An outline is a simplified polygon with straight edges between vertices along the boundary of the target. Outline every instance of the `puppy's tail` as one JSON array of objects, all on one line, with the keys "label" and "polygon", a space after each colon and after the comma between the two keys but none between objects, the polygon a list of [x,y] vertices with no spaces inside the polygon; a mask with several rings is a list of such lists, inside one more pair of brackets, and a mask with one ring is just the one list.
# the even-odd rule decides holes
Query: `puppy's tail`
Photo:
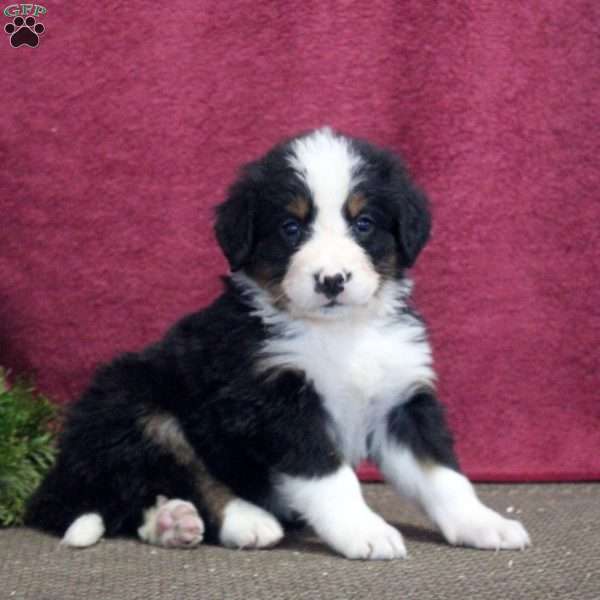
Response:
[{"label": "puppy's tail", "polygon": [[96,543],[101,539],[105,532],[105,525],[101,515],[98,513],[90,512],[80,516],[69,526],[62,539],[62,543],[68,546],[79,548],[87,547]]},{"label": "puppy's tail", "polygon": [[56,464],[46,477],[29,501],[26,510],[24,521],[25,525],[61,536],[65,545],[76,547],[86,547],[96,543],[104,535],[105,525],[102,516],[91,506],[82,506],[80,491],[73,488],[73,478],[62,477],[60,464]]}]

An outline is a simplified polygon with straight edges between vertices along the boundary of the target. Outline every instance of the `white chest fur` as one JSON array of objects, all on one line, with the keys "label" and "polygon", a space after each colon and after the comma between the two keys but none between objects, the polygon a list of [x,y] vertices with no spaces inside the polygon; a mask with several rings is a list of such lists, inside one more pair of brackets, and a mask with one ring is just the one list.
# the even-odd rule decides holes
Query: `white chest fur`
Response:
[{"label": "white chest fur", "polygon": [[276,335],[265,344],[265,357],[260,364],[265,368],[294,368],[303,371],[321,396],[334,424],[334,434],[341,450],[348,461],[355,464],[367,455],[367,436],[384,422],[385,416],[393,406],[407,399],[410,390],[420,383],[431,383],[434,378],[431,362],[431,355],[422,323],[410,315],[402,316],[385,316],[338,320],[290,320],[285,323],[279,322],[277,328],[284,335]]}]

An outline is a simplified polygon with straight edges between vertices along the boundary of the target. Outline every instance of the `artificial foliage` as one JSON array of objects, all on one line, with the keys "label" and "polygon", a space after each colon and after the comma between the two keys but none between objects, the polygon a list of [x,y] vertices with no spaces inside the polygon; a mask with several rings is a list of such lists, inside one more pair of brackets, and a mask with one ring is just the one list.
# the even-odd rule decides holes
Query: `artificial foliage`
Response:
[{"label": "artificial foliage", "polygon": [[6,372],[0,368],[0,526],[5,527],[22,523],[26,502],[54,461],[56,451],[51,426],[57,416],[57,409],[29,383],[25,379],[19,378],[9,385]]}]

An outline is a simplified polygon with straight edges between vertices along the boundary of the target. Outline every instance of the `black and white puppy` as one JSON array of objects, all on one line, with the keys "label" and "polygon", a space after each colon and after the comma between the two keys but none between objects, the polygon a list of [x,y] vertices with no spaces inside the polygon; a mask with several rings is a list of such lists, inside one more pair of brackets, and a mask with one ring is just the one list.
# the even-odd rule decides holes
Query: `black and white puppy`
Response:
[{"label": "black and white puppy", "polygon": [[388,559],[406,556],[402,535],[367,506],[352,467],[368,456],[400,493],[418,503],[449,543],[488,549],[523,549],[530,541],[520,522],[509,520],[483,505],[459,468],[441,406],[436,398],[431,353],[424,324],[408,303],[412,285],[406,274],[429,237],[430,218],[425,197],[411,182],[397,158],[365,142],[322,129],[287,141],[246,167],[217,212],[216,235],[233,271],[223,294],[209,308],[181,319],[160,342],[139,353],[125,354],[99,370],[90,387],[73,409],[62,437],[58,461],[29,504],[26,523],[63,535],[65,544],[80,547],[96,543],[102,535],[137,534],[145,541],[170,546],[193,546],[203,540],[235,547],[268,547],[283,538],[282,524],[298,516],[307,522],[328,545],[347,558]]}]

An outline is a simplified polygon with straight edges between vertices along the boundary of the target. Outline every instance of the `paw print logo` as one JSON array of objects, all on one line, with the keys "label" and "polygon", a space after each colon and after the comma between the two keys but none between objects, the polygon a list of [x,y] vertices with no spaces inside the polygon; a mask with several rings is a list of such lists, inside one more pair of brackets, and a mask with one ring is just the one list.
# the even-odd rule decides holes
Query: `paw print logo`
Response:
[{"label": "paw print logo", "polygon": [[25,20],[20,16],[13,18],[13,23],[6,24],[4,29],[6,34],[11,35],[10,40],[11,46],[15,48],[23,45],[27,45],[31,47],[36,47],[39,43],[39,36],[43,34],[45,30],[44,24],[36,23],[36,19],[32,16],[28,16]]}]

